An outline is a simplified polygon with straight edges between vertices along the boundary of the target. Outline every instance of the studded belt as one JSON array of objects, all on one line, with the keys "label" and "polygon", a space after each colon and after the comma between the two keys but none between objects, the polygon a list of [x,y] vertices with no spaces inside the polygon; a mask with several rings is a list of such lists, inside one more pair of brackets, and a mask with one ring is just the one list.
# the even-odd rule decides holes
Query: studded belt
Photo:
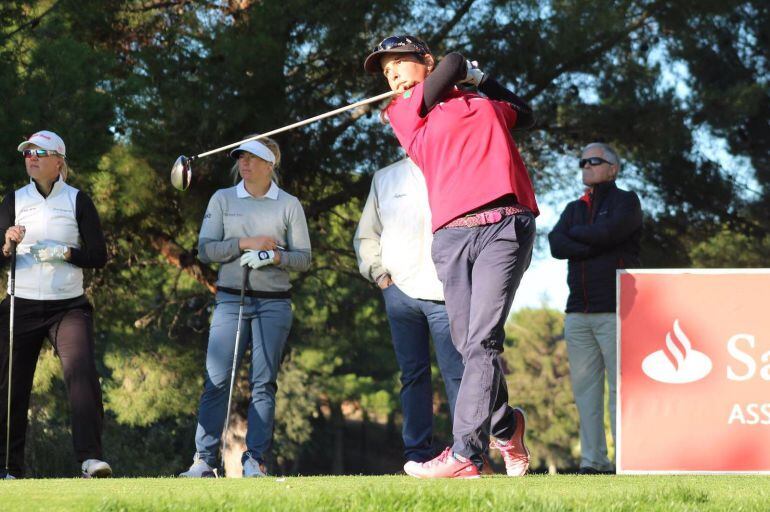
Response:
[{"label": "studded belt", "polygon": [[504,218],[513,215],[525,213],[530,213],[530,210],[522,206],[506,206],[493,208],[457,218],[445,225],[444,228],[469,227],[474,227],[498,223]]}]

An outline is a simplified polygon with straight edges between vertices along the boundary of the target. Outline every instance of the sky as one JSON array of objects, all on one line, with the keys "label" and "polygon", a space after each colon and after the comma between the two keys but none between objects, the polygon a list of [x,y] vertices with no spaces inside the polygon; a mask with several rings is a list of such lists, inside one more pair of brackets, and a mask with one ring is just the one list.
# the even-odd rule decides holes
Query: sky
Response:
[{"label": "sky", "polygon": [[[515,311],[527,307],[537,308],[545,305],[562,311],[566,304],[568,292],[566,283],[567,267],[566,260],[557,260],[551,257],[546,241],[544,240],[536,246],[531,265],[524,275],[514,300],[512,310]],[[553,205],[540,203],[541,214],[537,219],[537,229],[540,236],[545,236],[557,221],[560,213]],[[581,190],[580,184],[576,182],[576,190]],[[566,207],[566,202],[558,207]]]}]

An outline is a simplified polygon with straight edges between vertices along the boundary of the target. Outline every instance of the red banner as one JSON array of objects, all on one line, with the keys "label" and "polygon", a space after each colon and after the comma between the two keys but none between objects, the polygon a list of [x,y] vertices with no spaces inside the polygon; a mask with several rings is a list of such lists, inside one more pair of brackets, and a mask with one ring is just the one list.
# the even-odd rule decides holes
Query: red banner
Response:
[{"label": "red banner", "polygon": [[619,473],[738,472],[770,472],[770,269],[742,270],[639,270],[618,272],[618,317],[617,469]]}]

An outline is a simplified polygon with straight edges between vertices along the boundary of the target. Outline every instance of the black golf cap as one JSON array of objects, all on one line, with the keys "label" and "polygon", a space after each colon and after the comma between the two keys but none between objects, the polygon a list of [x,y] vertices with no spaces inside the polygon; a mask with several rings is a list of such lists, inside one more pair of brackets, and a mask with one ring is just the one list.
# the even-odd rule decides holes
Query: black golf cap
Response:
[{"label": "black golf cap", "polygon": [[366,59],[364,63],[364,70],[370,73],[380,73],[382,70],[380,63],[382,56],[386,54],[399,53],[414,53],[422,55],[431,53],[426,43],[417,37],[409,35],[396,35],[385,38],[377,45]]}]

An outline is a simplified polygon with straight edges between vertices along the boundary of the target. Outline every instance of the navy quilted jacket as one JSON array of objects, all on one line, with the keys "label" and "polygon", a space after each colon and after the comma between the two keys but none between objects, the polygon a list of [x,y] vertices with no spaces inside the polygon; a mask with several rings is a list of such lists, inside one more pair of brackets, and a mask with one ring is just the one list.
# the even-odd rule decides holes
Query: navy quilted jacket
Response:
[{"label": "navy quilted jacket", "polygon": [[616,269],[631,268],[640,266],[639,254],[642,225],[642,213],[639,199],[636,193],[619,189],[614,181],[597,185],[592,193],[568,204],[549,236],[549,240],[552,256],[558,259],[568,259],[568,285],[570,291],[566,309],[567,313],[577,312],[588,313],[614,312],[616,308]]}]

